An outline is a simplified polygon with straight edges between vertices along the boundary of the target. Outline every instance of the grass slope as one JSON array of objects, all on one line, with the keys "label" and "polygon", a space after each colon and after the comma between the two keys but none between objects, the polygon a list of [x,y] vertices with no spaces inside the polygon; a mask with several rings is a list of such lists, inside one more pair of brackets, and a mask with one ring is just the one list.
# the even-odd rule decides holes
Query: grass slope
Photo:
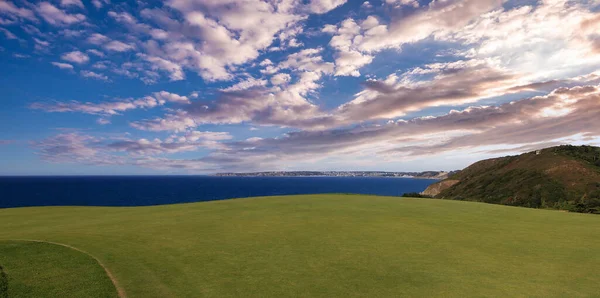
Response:
[{"label": "grass slope", "polygon": [[532,152],[519,155],[485,160],[476,163],[447,179],[452,180],[459,180],[460,182],[442,191],[435,197],[447,199],[464,200],[527,207],[564,209],[580,212],[600,213],[600,148],[589,146],[559,146],[541,150],[540,154]]},{"label": "grass slope", "polygon": [[118,297],[115,288],[103,269],[92,257],[72,249],[58,245],[46,243],[22,241],[0,241],[0,261],[8,278],[8,297]]},{"label": "grass slope", "polygon": [[[600,236],[600,216],[455,201],[347,195],[305,195],[299,196],[256,198],[149,207],[53,207],[0,209],[0,239],[37,239],[65,243],[84,250],[98,258],[109,268],[129,297],[587,297],[597,297],[600,292]],[[46,280],[34,280],[48,287]],[[10,261],[5,266],[12,271]]]}]

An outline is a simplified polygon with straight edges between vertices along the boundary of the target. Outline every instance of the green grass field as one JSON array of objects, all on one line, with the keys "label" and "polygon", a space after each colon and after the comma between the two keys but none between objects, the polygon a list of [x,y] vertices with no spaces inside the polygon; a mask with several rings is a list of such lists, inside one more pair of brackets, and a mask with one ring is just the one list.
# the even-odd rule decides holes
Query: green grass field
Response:
[{"label": "green grass field", "polygon": [[[600,216],[521,208],[470,202],[349,195],[306,195],[299,196],[256,198],[149,207],[55,207],[0,209],[0,262],[9,276],[9,294],[18,297],[42,292],[62,297],[115,297],[117,292],[94,256],[110,271],[127,297],[600,297]],[[11,239],[44,240],[69,245],[88,253],[92,256],[57,245],[12,241]]]},{"label": "green grass field", "polygon": [[46,243],[19,241],[0,241],[0,262],[8,274],[11,294],[9,297],[118,297],[115,288],[103,269],[94,259],[87,255],[72,249],[58,245]]}]

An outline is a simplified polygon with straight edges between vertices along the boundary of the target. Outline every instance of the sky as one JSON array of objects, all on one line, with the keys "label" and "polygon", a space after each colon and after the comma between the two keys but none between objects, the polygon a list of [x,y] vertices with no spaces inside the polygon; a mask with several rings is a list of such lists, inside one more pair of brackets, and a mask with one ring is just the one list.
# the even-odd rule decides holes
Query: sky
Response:
[{"label": "sky", "polygon": [[413,171],[461,169],[480,159],[509,155],[561,144],[600,145],[600,0],[390,0],[374,1],[322,0],[189,0],[146,1],[82,0],[12,1],[0,0],[0,175],[168,175],[285,170],[362,170]]}]

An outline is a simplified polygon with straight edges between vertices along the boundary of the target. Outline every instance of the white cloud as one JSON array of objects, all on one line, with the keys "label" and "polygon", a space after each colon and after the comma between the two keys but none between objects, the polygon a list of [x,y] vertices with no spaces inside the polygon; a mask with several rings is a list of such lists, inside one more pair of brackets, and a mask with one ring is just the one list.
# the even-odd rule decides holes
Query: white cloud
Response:
[{"label": "white cloud", "polygon": [[[356,42],[360,41],[359,35],[361,31],[361,27],[352,19],[346,19],[339,27],[329,43],[330,46],[338,51],[335,56],[335,65],[336,69],[335,74],[337,76],[360,76],[359,69],[363,66],[371,63],[374,57],[370,55],[362,53],[357,49]],[[375,18],[370,16],[361,24],[366,28],[370,29],[378,25],[378,20]]]},{"label": "white cloud", "polygon": [[110,0],[91,0],[92,4],[98,9],[102,8],[105,4],[109,4],[110,2]]},{"label": "white cloud", "polygon": [[352,76],[356,77],[360,76],[359,69],[363,66],[371,63],[374,57],[370,55],[363,54],[357,51],[341,51],[336,56],[335,65],[336,63],[336,69],[335,76]]},{"label": "white cloud", "polygon": [[[132,127],[143,130],[158,131],[182,131],[203,124],[231,124],[249,122],[260,124],[296,127],[311,129],[321,128],[330,126],[335,122],[333,118],[320,110],[318,106],[313,104],[305,98],[309,94],[321,86],[316,82],[321,78],[321,72],[301,71],[297,81],[282,88],[278,87],[273,90],[262,88],[251,88],[243,86],[221,93],[218,99],[212,102],[205,102],[197,101],[162,118],[157,118],[130,123]],[[257,82],[245,83],[253,86]],[[266,84],[266,81],[259,84]]]},{"label": "white cloud", "polygon": [[436,34],[437,39],[463,43],[469,46],[469,53],[464,53],[480,59],[489,58],[496,59],[500,65],[514,71],[530,74],[533,79],[551,79],[588,71],[592,68],[600,68],[600,53],[594,50],[593,40],[600,29],[600,23],[594,20],[598,20],[598,13],[586,8],[584,2],[560,0],[542,1],[537,6],[523,6],[508,10],[497,10],[481,16],[463,28],[449,32],[441,32]]},{"label": "white cloud", "polygon": [[328,33],[332,34],[337,32],[337,26],[332,24],[326,24],[321,30],[321,32]]},{"label": "white cloud", "polygon": [[415,8],[417,8],[420,6],[418,1],[416,0],[385,0],[386,4],[397,6],[411,6]]},{"label": "white cloud", "polygon": [[[420,41],[442,31],[449,31],[462,28],[481,14],[492,10],[498,7],[500,2],[496,0],[471,0],[457,1],[451,0],[433,2],[425,9],[421,9],[408,14],[403,14],[399,17],[393,18],[389,25],[383,24],[374,16],[370,16],[360,22],[359,26],[354,19],[349,18],[345,20],[338,26],[327,25],[321,31],[327,33],[335,33],[329,44],[332,48],[336,49],[336,76],[360,76],[359,68],[371,63],[374,57],[373,53],[392,48],[399,49],[405,44]],[[400,5],[410,5],[418,7],[418,3],[402,0],[400,1],[392,1]]]},{"label": "white cloud", "polygon": [[194,142],[199,140],[201,139],[215,141],[228,140],[233,138],[229,133],[225,132],[200,131],[193,131],[183,136],[186,140]]},{"label": "white cloud", "polygon": [[74,6],[81,7],[79,8],[84,8],[84,6],[81,0],[61,0],[60,2],[63,7]]},{"label": "white cloud", "polygon": [[[192,1],[184,0],[174,0],[167,2],[169,6],[183,14],[185,22],[181,23],[167,16],[161,16],[161,22],[168,23],[170,27],[168,41],[162,47],[161,55],[152,55],[198,72],[205,80],[210,81],[227,80],[232,79],[231,68],[256,59],[259,55],[259,51],[265,49],[271,45],[276,34],[284,30],[289,35],[297,30],[291,27],[306,16],[294,14],[298,7],[296,3],[281,2],[273,3],[254,0],[239,2],[229,0],[206,2],[201,5]],[[144,14],[149,17],[159,18],[159,13]],[[297,40],[292,41],[290,37],[288,44],[293,46],[299,44]]]},{"label": "white cloud", "polygon": [[8,30],[4,28],[1,28],[0,26],[0,31],[3,32],[7,39],[18,39],[18,37]]},{"label": "white cloud", "polygon": [[57,67],[61,69],[67,69],[72,70],[73,68],[74,67],[70,64],[57,62],[52,62],[50,63]]},{"label": "white cloud", "polygon": [[94,157],[99,153],[97,149],[93,148],[93,144],[96,140],[96,138],[89,136],[84,136],[73,133],[69,134],[60,134],[34,143],[34,147],[38,149],[43,159],[52,162],[66,162],[89,163],[97,164],[102,162]]},{"label": "white cloud", "polygon": [[88,62],[89,60],[89,56],[88,56],[84,53],[80,51],[71,51],[73,52],[66,53],[61,56],[62,59],[68,61],[80,64],[84,64]]},{"label": "white cloud", "polygon": [[261,66],[266,66],[271,65],[274,63],[269,59],[265,59],[258,64]]},{"label": "white cloud", "polygon": [[109,38],[104,35],[97,33],[92,33],[87,39],[88,42],[92,44],[99,45],[100,45],[110,40]]},{"label": "white cloud", "polygon": [[88,49],[87,52],[94,55],[99,57],[103,57],[105,56],[103,52],[93,49]]},{"label": "white cloud", "polygon": [[110,16],[119,22],[129,24],[133,24],[137,23],[137,20],[132,15],[127,12],[121,12],[109,11],[108,14]]},{"label": "white cloud", "polygon": [[222,89],[221,90],[221,91],[226,92],[239,91],[261,86],[265,86],[267,83],[267,81],[262,79],[256,79],[252,77],[250,77],[245,80],[239,82],[229,87]]},{"label": "white cloud", "polygon": [[[190,103],[187,97],[164,91],[151,93],[152,95],[134,99],[118,99],[113,101],[101,102],[97,103],[76,101],[62,102],[46,103],[36,102],[30,105],[30,108],[42,110],[49,112],[77,112],[89,114],[107,116],[116,115],[124,111],[141,108],[146,109],[164,105],[167,102],[183,103],[186,104]],[[81,71],[81,76],[103,80],[109,80],[106,76],[89,71]]]},{"label": "white cloud", "polygon": [[291,69],[297,71],[308,71],[329,74],[333,73],[334,68],[334,64],[330,62],[325,62],[321,55],[323,48],[308,48],[310,49],[305,49],[298,52],[288,55],[286,60],[281,62],[278,66],[278,69]]},{"label": "white cloud", "polygon": [[80,73],[83,77],[96,79],[99,80],[107,81],[109,80],[107,76],[105,75],[93,72],[91,71],[84,70],[80,71]]},{"label": "white cloud", "polygon": [[51,47],[52,47],[50,42],[48,41],[39,39],[35,37],[33,37],[34,43],[35,41],[34,49],[35,51],[40,52],[48,53],[49,52]]},{"label": "white cloud", "polygon": [[153,96],[160,101],[174,102],[177,103],[189,104],[190,100],[185,96],[183,96],[165,91],[159,91],[161,92],[157,92],[153,93]]},{"label": "white cloud", "polygon": [[185,116],[185,113],[181,113],[179,114],[170,114],[163,118],[156,118],[149,120],[138,121],[130,123],[131,127],[141,130],[150,131],[173,131],[178,132],[185,131],[189,129],[197,127],[199,125],[190,117]]},{"label": "white cloud", "polygon": [[[332,74],[335,66],[330,62],[325,62],[321,56],[322,48],[306,49],[290,55],[275,67],[271,65],[267,66],[276,69],[291,69],[298,77],[294,83],[277,86],[271,90],[264,88],[254,88],[266,86],[267,81],[262,79],[249,78],[225,89],[215,102],[196,102],[182,109],[169,114],[165,117],[133,122],[132,127],[143,130],[158,131],[182,131],[205,123],[218,124],[230,124],[246,122],[251,122],[268,125],[299,127],[310,129],[315,129],[331,126],[335,121],[332,116],[325,113],[317,106],[310,102],[306,97],[322,86],[318,82],[324,74]],[[284,83],[284,81],[291,81],[291,76],[283,74],[274,78],[273,83]]]},{"label": "white cloud", "polygon": [[[369,30],[380,25],[379,19],[371,15],[361,22],[360,27],[363,30]],[[342,25],[344,24],[343,22]]]},{"label": "white cloud", "polygon": [[[60,31],[60,34],[66,38],[78,38],[84,34],[85,32],[85,30],[76,30],[68,29],[64,29]],[[40,35],[42,35],[41,32]]]},{"label": "white cloud", "polygon": [[114,40],[103,45],[103,48],[110,51],[123,52],[130,51],[136,48],[134,45],[126,44],[120,41]]},{"label": "white cloud", "polygon": [[106,146],[110,149],[117,151],[123,151],[135,156],[146,156],[164,154],[182,152],[191,151],[195,151],[201,148],[205,144],[198,142],[188,142],[185,140],[172,140],[169,142],[158,139],[149,140],[144,138],[136,140],[122,140],[111,143]]},{"label": "white cloud", "polygon": [[[233,80],[239,68],[254,60],[277,41],[281,50],[304,46],[300,35],[304,34],[304,27],[300,22],[307,19],[309,13],[325,13],[347,2],[338,0],[314,1],[305,4],[298,2],[281,1],[277,2],[250,0],[241,2],[229,0],[198,3],[190,0],[173,0],[167,2],[165,7],[153,7],[143,8],[138,14],[120,9],[108,10],[106,14],[127,28],[129,36],[127,40],[113,40],[100,33],[91,33],[87,38],[88,42],[99,46],[108,51],[116,52],[137,51],[138,57],[148,62],[149,68],[155,75],[157,70],[166,71],[172,81],[185,79],[185,70],[197,72],[206,82]],[[57,26],[64,26],[86,21],[85,15],[70,13],[72,9],[83,7],[81,0],[62,0],[58,2],[69,10],[61,10],[49,2],[38,3],[36,10],[46,21]],[[156,82],[158,78],[151,75],[143,75],[141,70],[136,70],[138,78],[148,82]],[[91,1],[98,8],[102,7],[110,1]],[[145,22],[148,18],[153,21]]]},{"label": "white cloud", "polygon": [[148,56],[144,54],[137,54],[142,58],[150,63],[151,63],[151,68],[155,70],[162,70],[168,72],[169,76],[172,81],[176,81],[185,79],[185,75],[181,66],[180,65],[165,59],[159,57],[153,56]]},{"label": "white cloud", "polygon": [[101,125],[104,125],[111,124],[111,121],[109,119],[105,118],[98,118],[96,122],[97,123]]},{"label": "white cloud", "polygon": [[152,38],[160,40],[166,40],[169,38],[169,34],[167,31],[160,29],[152,28],[149,33],[152,37]]},{"label": "white cloud", "polygon": [[291,76],[288,74],[284,73],[280,73],[271,77],[270,82],[274,85],[281,85],[286,84],[291,80]]},{"label": "white cloud", "polygon": [[96,69],[107,69],[110,65],[111,67],[113,66],[111,62],[107,61],[100,61],[93,64],[92,67]]},{"label": "white cloud", "polygon": [[10,22],[15,22],[19,19],[24,19],[32,21],[37,21],[35,15],[32,10],[26,8],[20,7],[15,6],[15,4],[8,1],[0,1],[0,15],[3,15],[12,19]]},{"label": "white cloud", "polygon": [[427,8],[393,20],[389,26],[384,25],[372,28],[364,32],[363,37],[356,46],[362,51],[373,52],[388,48],[400,48],[403,44],[416,42],[424,39],[439,31],[455,30],[462,28],[481,15],[501,6],[501,1],[495,0],[464,0],[462,1],[444,1],[432,2]]},{"label": "white cloud", "polygon": [[303,27],[298,25],[294,25],[287,28],[278,34],[278,37],[280,45],[279,50],[285,50],[291,48],[299,47],[303,46],[303,43],[299,41],[296,37],[303,32]]},{"label": "white cloud", "polygon": [[323,14],[328,12],[346,3],[348,1],[346,0],[311,0],[309,4],[310,11],[317,14]]},{"label": "white cloud", "polygon": [[[59,134],[34,143],[33,146],[38,149],[41,157],[45,160],[51,162],[64,162],[94,165],[125,165],[157,168],[207,169],[212,164],[200,161],[193,162],[184,160],[180,161],[169,159],[152,157],[155,156],[190,151],[195,151],[201,148],[216,150],[221,150],[227,147],[221,142],[232,138],[227,132],[194,131],[181,135],[174,135],[164,140],[156,138],[152,139],[141,138],[137,139],[129,138],[103,138],[73,133]],[[128,154],[123,157],[120,152]]]},{"label": "white cloud", "polygon": [[[411,70],[399,77],[394,74],[390,75],[386,80],[369,80],[364,83],[365,89],[357,94],[355,99],[339,107],[338,111],[344,118],[363,121],[367,119],[391,119],[405,115],[410,112],[418,111],[430,107],[459,105],[476,102],[485,98],[504,95],[520,91],[514,88],[520,85],[523,81],[520,77],[489,65],[483,61],[475,60],[447,63],[438,63]],[[412,75],[429,74],[434,76],[429,80],[412,81]]]},{"label": "white cloud", "polygon": [[76,23],[82,22],[87,18],[82,14],[69,14],[62,10],[56,7],[48,2],[40,2],[36,8],[36,12],[45,20],[52,25],[57,26],[65,26],[70,25]]},{"label": "white cloud", "polygon": [[36,44],[42,46],[42,47],[46,47],[50,46],[50,43],[47,41],[41,40],[37,38],[34,37],[33,39]]}]

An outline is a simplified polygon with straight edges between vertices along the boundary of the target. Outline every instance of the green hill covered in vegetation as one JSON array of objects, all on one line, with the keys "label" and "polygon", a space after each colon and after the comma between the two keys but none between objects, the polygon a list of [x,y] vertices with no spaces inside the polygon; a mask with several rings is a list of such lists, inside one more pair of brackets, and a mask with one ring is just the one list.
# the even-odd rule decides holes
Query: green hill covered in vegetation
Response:
[{"label": "green hill covered in vegetation", "polygon": [[442,199],[465,200],[525,207],[562,209],[577,212],[600,213],[600,148],[589,146],[574,146],[566,145],[543,149],[519,155],[491,159],[480,161],[453,175],[447,179],[432,185],[426,193]]}]

